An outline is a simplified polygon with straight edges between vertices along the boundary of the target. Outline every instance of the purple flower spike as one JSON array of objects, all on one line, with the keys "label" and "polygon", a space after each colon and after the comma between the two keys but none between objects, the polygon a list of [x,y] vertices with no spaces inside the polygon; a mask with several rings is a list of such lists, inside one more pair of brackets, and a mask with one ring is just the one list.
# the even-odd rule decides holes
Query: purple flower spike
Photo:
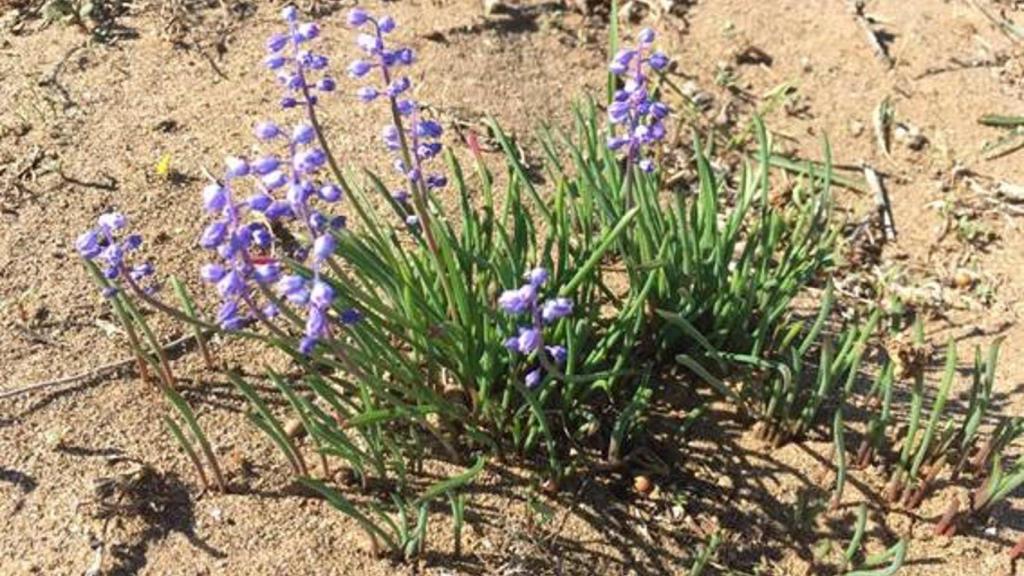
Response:
[{"label": "purple flower spike", "polygon": [[[537,292],[547,281],[549,277],[547,269],[537,267],[526,274],[527,283],[517,289],[505,291],[499,299],[499,306],[504,312],[515,315],[527,313],[531,321],[529,325],[519,327],[517,335],[505,340],[504,347],[513,353],[530,356],[536,351],[541,349],[554,360],[556,365],[563,365],[567,359],[567,350],[561,345],[545,345],[543,333],[545,326],[572,313],[573,303],[569,298],[557,297],[544,301],[538,299]],[[543,380],[544,372],[543,367],[536,367],[526,374],[528,388],[538,386]]]},{"label": "purple flower spike", "polygon": [[611,151],[625,150],[628,159],[646,171],[653,171],[653,162],[642,157],[644,149],[664,139],[665,131],[663,121],[668,115],[670,109],[651,95],[648,89],[648,73],[664,70],[668,65],[668,59],[662,52],[652,52],[652,45],[656,34],[650,29],[644,29],[637,36],[638,43],[636,47],[623,49],[616,53],[609,65],[610,72],[623,78],[623,89],[616,91],[612,102],[608,108],[608,119],[611,124],[624,126],[624,134],[611,134],[606,142]]},{"label": "purple flower spike", "polygon": [[[127,219],[123,214],[114,212],[101,215],[97,220],[97,226],[79,235],[75,241],[75,249],[83,259],[93,262],[100,267],[102,275],[112,284],[102,289],[103,296],[108,299],[114,297],[121,289],[116,281],[124,279],[133,284],[138,284],[155,273],[153,265],[149,261],[133,265],[130,264],[128,255],[141,247],[142,239],[139,234],[119,234],[127,225]],[[156,292],[157,284],[151,284],[147,286],[134,286],[147,293]]]}]

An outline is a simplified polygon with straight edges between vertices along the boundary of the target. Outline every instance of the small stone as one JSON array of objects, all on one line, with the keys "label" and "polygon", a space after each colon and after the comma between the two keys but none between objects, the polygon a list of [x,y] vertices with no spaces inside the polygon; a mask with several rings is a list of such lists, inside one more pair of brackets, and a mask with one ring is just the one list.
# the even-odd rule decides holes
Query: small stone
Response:
[{"label": "small stone", "polygon": [[305,436],[306,430],[301,420],[302,419],[294,418],[287,421],[284,425],[284,430],[287,436],[290,438],[296,439]]},{"label": "small stone", "polygon": [[634,477],[634,487],[635,491],[641,494],[646,495],[650,493],[653,490],[654,486],[650,479],[642,474]]},{"label": "small stone", "polygon": [[558,491],[558,483],[553,479],[548,479],[541,483],[541,491],[548,495],[555,495]]},{"label": "small stone", "polygon": [[952,281],[954,287],[961,289],[968,289],[973,285],[975,278],[969,271],[962,269],[958,269],[954,274]]}]

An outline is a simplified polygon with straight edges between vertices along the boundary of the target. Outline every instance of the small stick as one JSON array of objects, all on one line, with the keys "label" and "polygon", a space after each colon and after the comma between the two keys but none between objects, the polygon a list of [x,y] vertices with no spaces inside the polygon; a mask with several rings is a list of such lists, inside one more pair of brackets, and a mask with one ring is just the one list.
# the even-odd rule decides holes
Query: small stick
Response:
[{"label": "small stick", "polygon": [[876,108],[873,119],[877,143],[879,148],[885,157],[891,159],[890,146],[890,134],[893,117],[893,110],[889,98],[885,97]]},{"label": "small stick", "polygon": [[[108,372],[122,368],[136,362],[136,356],[100,366],[74,375],[28,385],[11,390],[0,392],[0,400],[22,395],[65,384],[97,377]],[[163,347],[164,352],[178,347],[193,339],[194,335],[187,335],[170,342]]]},{"label": "small stick", "polygon": [[863,167],[863,172],[868,186],[874,194],[875,198],[876,209],[881,220],[883,232],[886,240],[896,239],[897,235],[891,205],[887,192],[878,173],[872,168],[865,164]]},{"label": "small stick", "polygon": [[876,57],[890,68],[894,67],[894,61],[881,41],[879,37],[879,33],[874,30],[870,21],[864,13],[864,4],[863,0],[851,0],[849,3],[851,11],[858,24],[864,29],[868,42],[871,46]]}]

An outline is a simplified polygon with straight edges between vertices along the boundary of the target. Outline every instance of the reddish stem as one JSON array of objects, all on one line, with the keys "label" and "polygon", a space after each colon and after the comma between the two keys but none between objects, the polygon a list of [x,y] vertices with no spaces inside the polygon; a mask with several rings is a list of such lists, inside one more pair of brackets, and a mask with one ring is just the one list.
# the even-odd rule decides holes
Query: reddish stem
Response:
[{"label": "reddish stem", "polygon": [[1014,547],[1009,551],[1010,560],[1014,561],[1024,555],[1024,535],[1018,541]]},{"label": "reddish stem", "polygon": [[957,529],[956,520],[959,513],[960,506],[960,502],[958,497],[954,495],[952,500],[940,520],[936,525],[934,531],[935,535],[940,536],[951,536],[955,535]]}]

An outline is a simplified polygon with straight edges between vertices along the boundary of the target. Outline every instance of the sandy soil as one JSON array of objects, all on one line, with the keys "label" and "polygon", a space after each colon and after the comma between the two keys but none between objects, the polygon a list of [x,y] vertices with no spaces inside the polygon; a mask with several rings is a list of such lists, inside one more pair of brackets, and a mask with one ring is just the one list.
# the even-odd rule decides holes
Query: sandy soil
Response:
[{"label": "sandy soil", "polygon": [[[92,564],[97,540],[107,542],[104,571],[115,574],[393,574],[654,574],[685,573],[694,547],[718,526],[726,535],[715,566],[721,573],[800,574],[833,573],[814,557],[825,545],[844,546],[856,501],[876,499],[882,481],[860,474],[843,508],[809,527],[798,512],[800,499],[822,493],[822,473],[828,469],[828,444],[812,441],[769,452],[725,412],[697,428],[682,474],[656,479],[657,495],[645,499],[630,491],[630,478],[591,478],[550,499],[531,488],[527,471],[490,469],[473,495],[463,557],[452,556],[446,515],[436,515],[430,553],[417,566],[397,566],[369,557],[357,526],[322,503],[287,486],[285,464],[240,414],[242,403],[228,383],[206,377],[193,354],[175,360],[177,372],[241,494],[203,494],[159,420],[163,401],[125,370],[0,402],[0,574],[81,574]],[[898,235],[875,270],[889,290],[916,295],[937,310],[928,331],[935,343],[955,336],[965,357],[969,346],[1006,336],[998,376],[999,410],[1010,415],[1024,409],[1024,256],[1019,205],[1003,203],[995,193],[1001,181],[1024,185],[1024,151],[986,160],[981,147],[1004,132],[977,124],[981,113],[1022,114],[1024,44],[999,31],[977,6],[1024,24],[1024,12],[1010,2],[930,0],[868,2],[865,10],[888,34],[892,67],[874,57],[864,30],[841,0],[701,0],[662,17],[650,12],[627,27],[655,26],[677,62],[677,81],[711,102],[703,116],[708,123],[741,118],[782,82],[794,86],[786,104],[766,114],[780,146],[809,157],[820,158],[820,138],[827,134],[839,165],[870,165],[885,176]],[[193,280],[201,255],[191,247],[201,228],[197,199],[204,167],[248,146],[250,125],[274,110],[275,87],[259,64],[264,38],[276,27],[277,7],[259,1],[226,15],[219,7],[198,10],[181,24],[168,3],[136,3],[107,43],[91,43],[77,28],[18,19],[17,1],[0,4],[0,253],[0,391],[78,373],[125,358],[124,347],[72,250],[71,239],[105,210],[119,208],[143,231],[162,272]],[[419,51],[418,97],[439,107],[445,119],[471,122],[492,114],[526,143],[539,122],[565,123],[572,99],[603,87],[605,24],[550,3],[533,3],[486,19],[475,0],[449,0],[439,3],[370,3],[397,16],[402,38]],[[875,551],[909,529],[916,534],[905,574],[1013,573],[1004,551],[1024,532],[1022,502],[1001,509],[987,526],[972,526],[951,540],[931,538],[930,526],[950,495],[948,490],[927,501],[918,518],[872,511],[869,548]],[[377,164],[378,113],[340,97],[323,105],[334,146],[348,164]],[[136,479],[145,495],[141,512],[104,521],[98,513],[96,482],[119,475]],[[888,157],[879,150],[873,126],[874,110],[889,97],[897,121],[919,131],[924,141],[893,139]],[[323,16],[324,48],[339,70],[354,51],[340,11]],[[856,219],[874,209],[872,196],[842,188],[838,200]],[[154,165],[167,154],[180,178],[158,178]],[[133,459],[159,473],[132,477]],[[971,282],[954,282],[960,270]]]}]

